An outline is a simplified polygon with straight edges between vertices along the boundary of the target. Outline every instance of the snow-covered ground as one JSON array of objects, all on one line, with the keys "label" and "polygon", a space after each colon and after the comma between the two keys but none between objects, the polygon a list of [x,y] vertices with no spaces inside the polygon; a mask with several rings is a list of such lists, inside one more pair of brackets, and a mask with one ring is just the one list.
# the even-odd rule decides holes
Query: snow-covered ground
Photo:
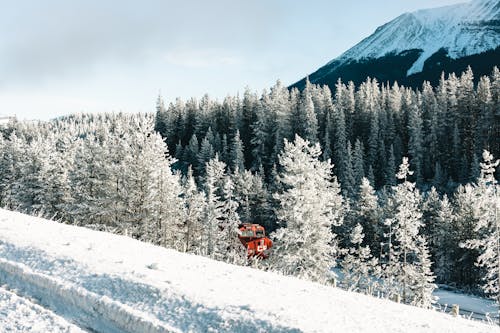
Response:
[{"label": "snow-covered ground", "polygon": [[459,305],[460,312],[462,316],[488,321],[489,320],[496,323],[498,322],[498,310],[497,306],[493,300],[471,295],[468,295],[439,288],[433,292],[433,295],[437,297],[437,302],[436,307],[446,311],[451,311],[452,305],[456,304]]},{"label": "snow-covered ground", "polygon": [[[248,268],[235,266],[146,244],[124,237],[57,223],[0,209],[0,285],[6,285],[17,294],[34,300],[50,312],[8,293],[11,300],[0,303],[0,313],[17,313],[16,304],[23,301],[30,310],[21,316],[32,318],[29,311],[47,311],[40,318],[41,325],[49,325],[53,320],[56,333],[66,324],[69,332],[72,326],[59,318],[63,318],[86,330],[101,332],[338,332],[500,332],[497,327],[453,317],[445,314],[407,306],[287,277]],[[5,325],[11,325],[16,319],[10,316]]]},{"label": "snow-covered ground", "polygon": [[50,332],[55,333],[63,332],[72,333],[76,333],[85,332],[77,326],[69,322],[63,318],[44,308],[3,288],[0,286],[0,332],[7,333],[35,332],[44,333]]}]

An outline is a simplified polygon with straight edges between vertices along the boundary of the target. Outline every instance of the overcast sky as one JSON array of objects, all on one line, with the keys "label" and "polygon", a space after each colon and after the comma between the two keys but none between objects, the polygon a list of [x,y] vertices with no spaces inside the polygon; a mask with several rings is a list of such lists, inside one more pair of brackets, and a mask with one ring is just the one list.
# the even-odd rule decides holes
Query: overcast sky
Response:
[{"label": "overcast sky", "polygon": [[102,112],[106,111],[149,112],[154,110],[155,101],[160,90],[167,103],[177,97],[200,97],[205,93],[220,99],[229,94],[241,93],[246,86],[258,91],[270,86],[279,78],[286,85],[293,83],[339,55],[373,32],[377,27],[405,12],[463,2],[465,0],[360,0],[356,1],[334,0],[314,1],[292,0],[178,0],[119,1],[91,0],[0,0],[0,115],[15,115],[20,119],[48,119],[61,115],[77,112]]}]

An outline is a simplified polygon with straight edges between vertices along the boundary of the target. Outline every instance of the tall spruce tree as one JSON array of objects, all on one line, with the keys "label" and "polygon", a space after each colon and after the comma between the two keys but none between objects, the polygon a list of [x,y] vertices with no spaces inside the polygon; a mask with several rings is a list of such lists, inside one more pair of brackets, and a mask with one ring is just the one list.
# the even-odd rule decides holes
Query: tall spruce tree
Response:
[{"label": "tall spruce tree", "polygon": [[296,135],[294,142],[285,141],[285,148],[279,159],[281,170],[279,178],[283,191],[274,195],[279,203],[277,215],[281,227],[272,236],[275,240],[273,254],[269,262],[271,269],[287,275],[293,275],[303,278],[323,283],[328,283],[332,277],[331,267],[335,265],[334,259],[338,249],[335,245],[335,236],[332,232],[332,226],[342,224],[342,198],[339,192],[339,186],[331,176],[331,164],[327,161],[322,163],[319,159],[321,151],[318,143],[314,145]]},{"label": "tall spruce tree", "polygon": [[393,188],[393,193],[390,199],[390,208],[393,212],[391,223],[394,235],[393,246],[393,250],[386,268],[386,275],[391,274],[395,276],[395,281],[394,286],[402,298],[403,302],[413,304],[424,307],[430,307],[432,298],[431,294],[435,286],[433,283],[434,278],[430,269],[430,262],[426,242],[424,238],[419,234],[419,230],[422,225],[422,214],[419,207],[421,198],[419,192],[415,187],[415,183],[409,182],[408,178],[413,172],[409,168],[408,158],[404,157],[396,177],[402,181],[402,183]]},{"label": "tall spruce tree", "polygon": [[[464,245],[470,248],[479,250],[480,254],[477,259],[477,265],[485,269],[485,275],[483,278],[483,290],[497,302],[499,317],[500,315],[500,219],[498,216],[500,201],[498,194],[500,187],[494,176],[495,171],[500,162],[500,160],[495,161],[493,157],[486,149],[483,153],[483,163],[481,163],[481,175],[478,181],[478,185],[475,189],[476,195],[476,201],[475,205],[478,212],[478,219],[474,229],[478,234],[478,238],[467,241]],[[500,327],[500,316],[498,324]]]}]

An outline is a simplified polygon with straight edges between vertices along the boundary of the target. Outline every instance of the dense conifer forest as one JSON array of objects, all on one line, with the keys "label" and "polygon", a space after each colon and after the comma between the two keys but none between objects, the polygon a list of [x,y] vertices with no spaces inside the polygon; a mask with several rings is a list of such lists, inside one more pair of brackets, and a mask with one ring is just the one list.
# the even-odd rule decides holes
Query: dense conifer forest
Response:
[{"label": "dense conifer forest", "polygon": [[[498,187],[495,174],[500,154],[500,72],[496,67],[490,76],[481,77],[475,86],[472,71],[444,76],[436,88],[426,83],[418,91],[395,84],[389,87],[369,78],[358,87],[338,81],[333,94],[328,87],[307,84],[302,91],[286,88],[279,82],[269,90],[259,94],[246,90],[242,96],[229,96],[220,102],[206,97],[184,101],[178,99],[168,104],[158,97],[156,114],[79,114],[58,118],[48,122],[14,122],[1,126],[0,147],[0,206],[53,218],[64,222],[127,235],[159,245],[232,263],[254,266],[327,284],[336,283],[337,279],[331,268],[337,266],[345,275],[340,285],[347,289],[390,298],[423,307],[430,306],[436,282],[478,292],[481,284],[483,292],[499,300],[500,290]],[[264,225],[275,243],[270,260],[249,262],[237,236],[240,222],[252,222]]]}]

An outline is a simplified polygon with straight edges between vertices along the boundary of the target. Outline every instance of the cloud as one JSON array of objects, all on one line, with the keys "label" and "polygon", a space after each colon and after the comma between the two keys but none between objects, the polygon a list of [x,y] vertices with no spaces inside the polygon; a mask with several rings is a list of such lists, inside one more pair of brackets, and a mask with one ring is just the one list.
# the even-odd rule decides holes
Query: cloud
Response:
[{"label": "cloud", "polygon": [[[266,10],[261,10],[263,4],[248,4],[232,0],[196,1],[151,0],[147,2],[136,0],[108,1],[92,0],[44,0],[24,0],[3,3],[0,13],[0,84],[15,81],[36,83],[42,80],[69,76],[88,75],[96,66],[121,64],[137,66],[151,58],[187,67],[201,67],[238,64],[241,60],[221,49],[238,49],[245,43],[253,44],[266,43],[267,30],[278,20],[273,5],[268,5]],[[182,45],[195,45],[199,50],[182,49]]]}]

